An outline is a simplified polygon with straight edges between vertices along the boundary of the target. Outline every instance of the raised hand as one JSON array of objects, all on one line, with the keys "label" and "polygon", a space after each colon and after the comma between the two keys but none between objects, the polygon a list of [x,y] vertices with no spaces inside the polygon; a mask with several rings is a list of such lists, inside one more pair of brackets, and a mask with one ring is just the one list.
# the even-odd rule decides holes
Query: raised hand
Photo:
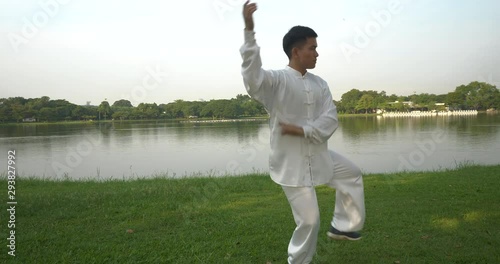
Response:
[{"label": "raised hand", "polygon": [[244,4],[243,9],[243,16],[245,24],[245,29],[249,31],[253,31],[254,29],[253,13],[257,10],[257,6],[256,3],[248,3],[251,1],[247,0]]}]

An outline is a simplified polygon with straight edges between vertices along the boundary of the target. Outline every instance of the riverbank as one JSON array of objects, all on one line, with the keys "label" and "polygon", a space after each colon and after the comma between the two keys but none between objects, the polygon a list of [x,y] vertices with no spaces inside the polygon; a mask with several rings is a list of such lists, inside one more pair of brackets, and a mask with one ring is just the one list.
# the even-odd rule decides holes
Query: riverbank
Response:
[{"label": "riverbank", "polygon": [[225,119],[203,118],[188,118],[166,119],[158,119],[120,120],[84,120],[74,121],[76,120],[68,121],[46,122],[18,122],[4,123],[0,123],[0,127],[2,126],[29,125],[59,125],[88,124],[113,123],[129,123],[152,122],[158,122],[173,123],[177,122],[184,123],[188,123],[192,122],[197,123],[215,121],[213,122],[230,121],[234,120],[239,121],[252,121],[267,120],[269,116],[258,116],[254,117],[245,117],[234,119]]},{"label": "riverbank", "polygon": [[[105,120],[69,121],[47,122],[22,122],[4,123],[0,123],[0,127],[2,126],[29,125],[57,125],[88,124],[111,123],[116,122],[120,123],[125,122],[169,122],[192,123],[208,123],[231,122],[249,122],[269,120],[269,116],[255,116],[253,117],[244,117],[232,119],[197,118],[189,118],[167,119],[152,119],[134,120]],[[418,114],[407,112],[402,113],[385,113],[385,115],[373,113],[363,113],[355,114],[339,113],[338,117],[342,118],[347,117],[357,117],[380,116],[396,116],[400,117],[425,116],[452,116],[452,114],[440,115],[436,114],[432,114],[424,113]],[[498,111],[492,111],[488,112],[484,111],[475,112],[475,115],[480,114],[498,114]]]},{"label": "riverbank", "polygon": [[[188,118],[166,119],[152,119],[134,120],[97,120],[63,121],[53,122],[22,122],[0,123],[0,127],[5,126],[28,125],[64,125],[87,124],[98,124],[115,123],[113,122],[122,123],[129,123],[152,122],[163,122],[170,123],[174,122],[185,123],[214,123],[237,122],[246,122],[265,121],[270,118],[267,116],[254,116],[250,117],[245,117],[230,119],[199,118]],[[338,114],[339,117],[350,117],[377,116],[377,114],[372,113],[370,114]]]},{"label": "riverbank", "polygon": [[[95,181],[56,181],[18,178],[15,187],[17,201],[15,215],[16,257],[8,255],[8,241],[7,218],[3,216],[1,232],[4,244],[0,257],[0,262],[23,263],[283,263],[286,258],[286,249],[294,224],[289,206],[279,186],[273,183],[267,175],[250,175],[239,177],[168,179],[159,177],[154,179]],[[334,191],[323,186],[317,189],[322,221],[317,255],[313,263],[499,263],[500,231],[498,227],[500,220],[498,183],[500,178],[500,165],[494,166],[463,166],[456,170],[425,172],[366,175],[364,179],[367,216],[363,239],[359,241],[328,241],[325,235],[334,203]],[[3,190],[7,195],[7,185],[4,175]],[[7,201],[3,199],[4,209]]]}]

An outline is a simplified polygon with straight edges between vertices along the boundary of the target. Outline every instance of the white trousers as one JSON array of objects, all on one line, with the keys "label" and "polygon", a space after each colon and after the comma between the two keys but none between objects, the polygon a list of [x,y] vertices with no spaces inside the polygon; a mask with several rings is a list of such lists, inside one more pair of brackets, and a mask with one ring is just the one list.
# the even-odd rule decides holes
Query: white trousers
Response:
[{"label": "white trousers", "polygon": [[[341,231],[347,232],[358,231],[362,229],[365,218],[364,193],[363,181],[360,169],[349,160],[334,151],[330,151],[334,164],[334,169],[331,179],[327,185],[336,189],[336,196],[335,207],[331,225]],[[314,187],[290,187],[282,186],[291,207],[296,226],[290,241],[288,248],[288,263],[295,264],[311,263],[316,250],[320,220],[320,214],[315,189]]]}]

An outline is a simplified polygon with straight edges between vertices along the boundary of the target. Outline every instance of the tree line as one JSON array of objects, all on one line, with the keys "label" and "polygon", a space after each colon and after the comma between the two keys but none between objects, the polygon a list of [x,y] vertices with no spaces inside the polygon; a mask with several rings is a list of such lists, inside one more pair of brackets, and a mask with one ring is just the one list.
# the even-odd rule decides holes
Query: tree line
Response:
[{"label": "tree line", "polygon": [[495,86],[487,83],[474,81],[468,84],[456,87],[455,91],[439,95],[426,93],[409,95],[407,96],[388,95],[383,91],[379,92],[370,90],[368,91],[361,91],[353,89],[343,94],[340,101],[336,103],[337,109],[339,113],[372,113],[378,109],[386,111],[395,111],[404,112],[414,110],[420,110],[429,111],[434,110],[438,111],[451,110],[475,110],[482,111],[490,109],[500,109],[500,90]]},{"label": "tree line", "polygon": [[52,100],[46,96],[39,98],[32,98],[26,99],[22,97],[0,98],[0,122],[9,122],[38,121],[42,122],[88,120],[133,120],[156,119],[195,118],[201,117],[217,119],[228,118],[236,118],[248,116],[259,116],[266,115],[266,111],[261,104],[252,99],[247,95],[237,95],[236,98],[205,101],[191,101],[177,100],[168,104],[142,103],[134,107],[129,100],[122,99],[114,102],[111,106],[106,100],[102,102],[97,106],[93,106],[88,104],[83,106],[74,104],[62,99]]},{"label": "tree line", "polygon": [[[81,120],[133,120],[156,119],[197,118],[211,118],[215,119],[248,117],[268,115],[262,105],[248,96],[239,94],[235,98],[204,101],[191,101],[177,100],[168,104],[142,103],[134,107],[130,101],[122,99],[114,102],[111,106],[106,100],[95,106],[88,104],[83,106],[74,104],[62,99],[52,100],[46,96],[26,99],[22,97],[0,98],[0,123],[10,122],[35,121],[43,122]],[[383,91],[379,92],[371,90],[363,91],[352,89],[341,96],[341,100],[335,102],[339,113],[372,113],[377,110],[392,111],[429,110],[444,110],[446,106],[451,110],[475,110],[500,109],[500,92],[496,86],[482,82],[473,82],[469,84],[456,87],[455,91],[440,95],[424,93],[405,96],[388,95]]]}]

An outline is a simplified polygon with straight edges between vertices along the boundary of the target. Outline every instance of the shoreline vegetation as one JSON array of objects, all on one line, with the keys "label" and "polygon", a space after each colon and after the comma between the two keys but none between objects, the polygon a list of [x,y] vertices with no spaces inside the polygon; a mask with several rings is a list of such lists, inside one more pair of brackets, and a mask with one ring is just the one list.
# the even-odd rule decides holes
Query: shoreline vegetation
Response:
[{"label": "shoreline vegetation", "polygon": [[[65,124],[88,124],[111,123],[118,122],[116,123],[139,122],[150,122],[173,123],[179,122],[180,123],[209,123],[232,122],[251,122],[267,120],[270,118],[266,115],[261,116],[244,117],[229,119],[222,118],[218,119],[210,118],[191,118],[163,119],[120,120],[103,120],[99,121],[95,120],[50,121],[34,122],[16,122],[0,123],[0,126],[17,125],[42,125]],[[393,117],[393,116],[400,117],[437,117],[453,116],[485,114],[499,114],[498,110],[494,111],[476,111],[472,114],[453,114],[448,112],[427,114],[428,113],[421,113],[423,114],[408,112],[403,113],[401,112],[389,112],[381,114],[374,113],[338,114],[338,117],[344,118],[345,117],[359,117],[370,116]]]},{"label": "shoreline vegetation", "polygon": [[[268,174],[253,174],[244,176],[168,179],[159,177],[148,179],[94,181],[52,180],[20,177],[16,179],[16,257],[9,256],[7,247],[0,256],[0,262],[19,263],[269,263],[283,263],[286,259],[286,251],[291,234],[295,226],[289,206],[280,187],[271,180]],[[361,241],[331,241],[326,238],[335,198],[334,190],[324,186],[316,187],[321,215],[321,225],[317,254],[312,263],[500,263],[500,230],[498,226],[500,219],[500,193],[497,188],[500,177],[500,165],[483,166],[459,163],[456,169],[424,172],[399,172],[387,174],[368,174],[364,176],[367,218]],[[3,218],[5,222],[0,234],[4,239],[8,237],[7,219]],[[2,175],[2,185],[6,187],[6,176]]]},{"label": "shoreline vegetation", "polygon": [[[247,95],[238,94],[235,98],[192,101],[177,100],[169,103],[141,103],[135,102],[138,106],[133,106],[131,101],[123,99],[118,100],[111,104],[106,99],[97,106],[88,101],[86,105],[77,105],[62,99],[51,100],[47,95],[39,98],[26,98],[20,97],[0,98],[0,124],[9,123],[28,123],[32,122],[77,121],[140,120],[164,120],[195,119],[204,118],[216,120],[233,120],[257,116],[267,116],[266,112],[262,105]],[[456,87],[455,91],[440,95],[424,93],[405,96],[387,95],[385,91],[380,92],[371,90],[363,91],[352,89],[341,96],[340,100],[334,101],[338,114],[369,114],[393,112],[400,112],[404,113],[417,111],[426,112],[479,111],[495,111],[500,108],[500,91],[496,86],[483,82],[474,82]]]}]

